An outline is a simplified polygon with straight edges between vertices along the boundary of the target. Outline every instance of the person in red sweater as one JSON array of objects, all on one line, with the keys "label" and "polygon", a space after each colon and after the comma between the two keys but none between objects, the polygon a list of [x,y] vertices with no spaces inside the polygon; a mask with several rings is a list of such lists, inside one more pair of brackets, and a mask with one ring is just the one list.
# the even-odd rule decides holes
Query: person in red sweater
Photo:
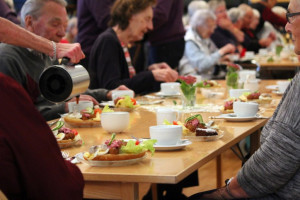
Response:
[{"label": "person in red sweater", "polygon": [[15,80],[1,73],[0,74],[0,94],[1,98],[0,111],[0,177],[0,190],[6,195],[8,199],[47,199],[51,200],[56,199],[82,199],[84,186],[83,177],[79,169],[69,161],[65,161],[62,156],[54,135],[45,121],[35,107],[27,93]]}]

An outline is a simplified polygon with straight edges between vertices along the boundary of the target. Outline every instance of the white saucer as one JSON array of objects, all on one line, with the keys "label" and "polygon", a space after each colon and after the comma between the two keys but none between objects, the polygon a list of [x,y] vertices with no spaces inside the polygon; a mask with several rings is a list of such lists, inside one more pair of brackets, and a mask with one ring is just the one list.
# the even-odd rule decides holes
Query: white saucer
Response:
[{"label": "white saucer", "polygon": [[282,96],[283,94],[283,93],[276,90],[275,90],[271,92],[277,95]]},{"label": "white saucer", "polygon": [[227,121],[236,122],[240,122],[251,121],[257,119],[257,116],[245,117],[238,117],[234,114],[230,113],[232,114],[223,114],[219,116],[222,117]]},{"label": "white saucer", "polygon": [[157,92],[156,94],[157,96],[168,97],[177,97],[181,95],[181,93],[179,92],[175,94],[166,94],[162,92]]},{"label": "white saucer", "polygon": [[175,145],[158,145],[154,144],[153,146],[155,149],[155,150],[159,151],[163,151],[178,150],[183,148],[188,145],[192,144],[192,142],[190,140],[186,139],[181,139],[180,143],[179,143]]},{"label": "white saucer", "polygon": [[112,101],[104,101],[99,104],[99,105],[104,107],[104,106],[108,105],[110,107],[114,107],[114,102]]},{"label": "white saucer", "polygon": [[270,85],[266,86],[266,89],[274,90],[278,90],[278,85]]}]

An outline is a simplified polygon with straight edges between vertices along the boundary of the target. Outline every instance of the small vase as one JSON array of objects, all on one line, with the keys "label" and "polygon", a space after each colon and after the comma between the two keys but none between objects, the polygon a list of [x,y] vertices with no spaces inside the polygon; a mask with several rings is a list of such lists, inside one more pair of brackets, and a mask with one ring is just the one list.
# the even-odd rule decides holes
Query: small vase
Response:
[{"label": "small vase", "polygon": [[226,77],[226,83],[228,90],[231,89],[237,89],[238,87],[238,73],[236,72],[227,72]]},{"label": "small vase", "polygon": [[196,96],[195,92],[195,91],[188,94],[182,94],[182,104],[184,109],[194,107],[196,103]]}]

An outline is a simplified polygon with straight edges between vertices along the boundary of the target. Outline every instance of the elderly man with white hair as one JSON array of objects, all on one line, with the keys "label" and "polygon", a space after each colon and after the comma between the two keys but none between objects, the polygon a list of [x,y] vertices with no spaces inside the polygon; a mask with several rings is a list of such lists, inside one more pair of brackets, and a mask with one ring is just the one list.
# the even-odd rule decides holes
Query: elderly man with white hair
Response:
[{"label": "elderly man with white hair", "polygon": [[213,12],[209,10],[205,9],[200,9],[195,12],[190,21],[190,26],[186,33],[185,38],[186,43],[184,55],[180,62],[179,72],[184,75],[191,74],[197,74],[202,76],[206,79],[210,79],[213,77],[214,67],[222,58],[225,54],[232,53],[236,50],[233,44],[228,44],[218,50],[215,45],[210,38],[216,27],[216,18]]},{"label": "elderly man with white hair", "polygon": [[[263,129],[261,133],[261,144],[258,150],[252,155],[235,176],[231,178],[226,182],[226,186],[214,190],[196,194],[189,198],[189,200],[214,199],[236,199],[261,200],[300,199],[300,135],[300,117],[299,113],[300,105],[300,98],[294,98],[300,96],[300,74],[297,73],[286,90],[276,110]],[[300,0],[291,0],[288,7],[287,18],[288,22],[285,27],[286,31],[290,33],[295,46],[294,50],[296,54],[300,54]]]}]

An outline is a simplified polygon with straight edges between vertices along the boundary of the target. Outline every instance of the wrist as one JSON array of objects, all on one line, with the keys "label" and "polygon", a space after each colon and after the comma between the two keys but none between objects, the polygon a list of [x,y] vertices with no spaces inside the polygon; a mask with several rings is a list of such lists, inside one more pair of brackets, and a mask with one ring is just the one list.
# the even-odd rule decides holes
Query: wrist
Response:
[{"label": "wrist", "polygon": [[230,198],[233,199],[236,197],[231,193],[229,185],[230,185],[230,183],[233,179],[233,177],[231,177],[231,178],[226,180],[225,182],[226,184],[225,189],[226,187],[226,191]]}]

